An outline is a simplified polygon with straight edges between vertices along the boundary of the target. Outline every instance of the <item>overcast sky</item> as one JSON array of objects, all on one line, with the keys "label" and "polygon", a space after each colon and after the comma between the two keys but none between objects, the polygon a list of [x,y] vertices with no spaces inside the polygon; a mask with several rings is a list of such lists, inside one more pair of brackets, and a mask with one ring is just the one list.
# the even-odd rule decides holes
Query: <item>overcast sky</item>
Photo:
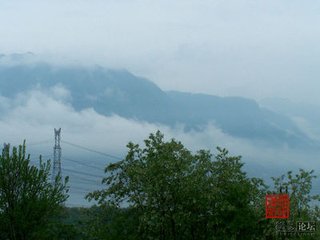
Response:
[{"label": "overcast sky", "polygon": [[[143,145],[143,139],[146,139],[150,133],[154,133],[159,129],[165,134],[165,141],[174,138],[180,141],[189,149],[195,152],[200,149],[211,149],[214,154],[217,146],[225,147],[230,150],[231,154],[240,155],[244,156],[245,162],[249,164],[266,165],[271,164],[275,168],[300,166],[307,169],[311,166],[319,168],[320,164],[318,160],[313,158],[310,153],[306,154],[304,150],[295,149],[289,149],[285,145],[272,146],[245,139],[233,137],[223,132],[212,124],[208,124],[204,131],[191,130],[187,132],[184,131],[182,126],[177,125],[172,127],[130,119],[126,119],[119,116],[104,116],[97,113],[92,109],[85,109],[81,111],[75,111],[68,102],[68,91],[60,87],[52,87],[48,91],[32,90],[21,94],[14,100],[0,97],[0,143],[5,142],[9,142],[14,146],[21,144],[23,139],[26,139],[28,148],[33,154],[33,160],[40,154],[48,156],[52,154],[53,136],[53,129],[58,126],[62,128],[62,140],[70,142],[103,152],[122,157],[126,154],[126,144],[130,141]],[[69,147],[63,142],[63,156],[74,156],[76,152],[71,152],[65,148]],[[43,142],[47,145],[40,145],[38,151],[34,151],[38,144]],[[65,97],[61,97],[64,90]]]},{"label": "overcast sky", "polygon": [[[315,169],[317,173],[320,168],[319,153],[307,152],[303,149],[291,149],[280,145],[273,147],[261,145],[256,142],[233,137],[224,133],[212,124],[208,124],[205,130],[201,132],[195,131],[184,132],[182,127],[178,126],[171,128],[167,126],[126,119],[118,116],[106,116],[100,115],[90,108],[77,112],[68,103],[68,91],[60,87],[54,87],[46,91],[34,90],[21,94],[13,100],[0,97],[0,143],[9,142],[12,146],[16,146],[26,139],[27,143],[27,152],[31,154],[31,162],[36,164],[40,153],[45,159],[52,158],[53,153],[52,148],[54,144],[53,129],[61,126],[62,150],[62,170],[63,174],[70,176],[71,195],[69,203],[73,205],[85,204],[83,197],[86,191],[96,190],[102,177],[104,168],[107,163],[115,160],[70,146],[65,141],[91,149],[121,157],[125,156],[127,151],[126,145],[130,140],[143,146],[143,139],[147,138],[150,133],[155,133],[158,128],[164,133],[166,141],[173,137],[180,141],[189,149],[195,152],[200,149],[210,149],[213,154],[217,154],[216,146],[226,147],[232,155],[243,155],[244,169],[251,176],[260,177],[269,182],[271,176],[276,177],[290,170],[296,171],[300,168],[307,170]],[[314,188],[319,194],[320,188],[320,182]],[[87,183],[88,178],[95,179],[95,183]],[[73,170],[80,171],[80,175],[74,175]],[[95,169],[86,166],[93,165]],[[85,179],[85,185],[81,180]]]},{"label": "overcast sky", "polygon": [[36,0],[22,1],[14,0],[6,1],[0,0],[0,53],[31,52],[46,58],[79,62],[87,64],[100,64],[107,67],[125,68],[136,74],[147,77],[166,90],[178,90],[208,93],[218,95],[236,95],[252,97],[258,100],[267,97],[282,97],[298,101],[319,102],[320,76],[319,58],[320,54],[320,1],[282,0],[160,0],[90,0],[50,1]]},{"label": "overcast sky", "polygon": [[[33,52],[42,59],[59,63],[97,64],[111,68],[124,68],[138,75],[147,77],[165,90],[177,90],[206,93],[223,96],[233,95],[244,96],[260,100],[267,97],[278,97],[318,104],[320,103],[320,1],[284,0],[112,0],[27,0],[0,0],[0,54]],[[117,116],[107,117],[100,115],[89,109],[78,112],[74,111],[61,94],[68,98],[68,93],[58,89],[51,89],[49,93],[43,93],[36,90],[25,93],[13,101],[0,96],[0,130],[2,138],[0,142],[9,142],[16,145],[26,138],[31,153],[48,155],[52,153],[52,141],[45,148],[41,145],[35,150],[37,142],[53,138],[53,128],[58,126],[63,128],[63,139],[98,150],[122,156],[126,150],[125,145],[129,140],[140,143],[151,133],[160,128],[167,138],[175,137],[194,151],[202,148],[214,150],[217,145],[228,148],[232,153],[243,155],[248,168],[256,174],[265,174],[269,176],[268,167],[286,172],[290,168],[295,170],[299,167],[319,169],[320,165],[317,157],[303,151],[295,152],[280,147],[275,149],[264,148],[247,141],[238,139],[225,134],[214,126],[208,125],[205,132],[185,132],[178,128],[173,128],[125,119]],[[63,156],[73,155],[64,144]]]}]

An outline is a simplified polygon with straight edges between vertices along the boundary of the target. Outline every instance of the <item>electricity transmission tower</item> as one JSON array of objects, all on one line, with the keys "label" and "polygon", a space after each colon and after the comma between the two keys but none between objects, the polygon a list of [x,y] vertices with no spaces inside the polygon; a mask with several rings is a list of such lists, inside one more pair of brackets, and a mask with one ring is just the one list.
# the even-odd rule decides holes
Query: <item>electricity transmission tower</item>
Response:
[{"label": "electricity transmission tower", "polygon": [[52,174],[52,183],[56,182],[55,181],[56,176],[60,175],[61,177],[61,148],[60,144],[61,138],[61,128],[57,129],[59,130],[55,129],[54,128],[55,140],[55,144],[53,150],[54,148],[54,156]]}]

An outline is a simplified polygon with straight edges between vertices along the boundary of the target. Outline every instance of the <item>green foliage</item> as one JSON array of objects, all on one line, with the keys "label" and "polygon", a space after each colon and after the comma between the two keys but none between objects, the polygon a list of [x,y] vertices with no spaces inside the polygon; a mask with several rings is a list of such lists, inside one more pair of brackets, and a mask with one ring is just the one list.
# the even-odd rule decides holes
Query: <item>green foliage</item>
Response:
[{"label": "green foliage", "polygon": [[[314,170],[306,171],[300,168],[299,173],[293,174],[292,170],[287,172],[287,173],[275,178],[273,177],[272,179],[274,183],[273,191],[277,193],[283,193],[287,192],[290,197],[290,215],[289,219],[282,220],[285,224],[289,221],[294,224],[298,221],[313,221],[318,222],[320,219],[320,213],[318,205],[320,200],[320,195],[316,194],[317,195],[311,195],[312,185],[312,180],[318,176],[314,175]],[[320,238],[320,233],[319,228],[316,233],[312,235],[302,236],[292,236],[291,239],[302,239],[315,240]],[[275,222],[280,220],[269,220],[269,232],[273,231]]]},{"label": "green foliage", "polygon": [[[282,175],[277,178],[272,178],[274,182],[274,188],[276,192],[287,190],[290,196],[290,219],[295,221],[300,220],[319,220],[320,216],[316,210],[318,209],[315,203],[319,203],[320,199],[320,195],[311,195],[312,183],[312,179],[315,179],[316,177],[313,170],[307,171],[300,169],[298,174],[293,175],[292,171],[288,171],[286,175]],[[311,205],[313,202],[313,206]]]},{"label": "green foliage", "polygon": [[114,239],[121,240],[132,240],[139,239],[138,225],[139,223],[139,215],[135,208],[120,208],[104,206],[96,207],[98,206],[94,206],[86,210],[87,214],[87,218],[84,224],[86,231],[83,239],[101,240],[99,239],[110,240]]},{"label": "green foliage", "polygon": [[249,179],[242,170],[243,163],[240,156],[230,157],[227,150],[219,148],[217,154],[213,159],[210,151],[200,150],[194,155],[180,143],[173,139],[168,142],[164,142],[164,137],[159,131],[155,134],[151,134],[145,142],[145,149],[134,143],[128,143],[128,154],[124,160],[108,165],[105,170],[107,175],[103,180],[106,189],[93,192],[86,197],[90,200],[95,199],[101,207],[113,206],[117,209],[125,205],[129,205],[130,209],[134,209],[138,215],[138,239],[252,239],[260,233],[259,221],[262,217],[261,204],[261,196],[265,187],[262,180],[256,179]]},{"label": "green foliage", "polygon": [[54,217],[58,215],[62,204],[67,200],[67,177],[63,182],[60,176],[55,179],[55,183],[51,184],[49,179],[50,171],[50,161],[45,162],[40,158],[39,167],[30,165],[30,156],[26,156],[26,148],[24,144],[17,147],[13,147],[11,154],[9,147],[5,147],[0,158],[0,230],[2,239],[52,239],[52,236],[47,236],[49,227],[53,224]]}]

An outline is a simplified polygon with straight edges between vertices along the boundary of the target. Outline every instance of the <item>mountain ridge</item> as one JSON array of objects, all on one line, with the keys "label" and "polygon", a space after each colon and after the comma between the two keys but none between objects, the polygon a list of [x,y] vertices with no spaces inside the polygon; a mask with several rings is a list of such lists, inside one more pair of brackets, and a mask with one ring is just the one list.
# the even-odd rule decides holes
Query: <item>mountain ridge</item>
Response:
[{"label": "mountain ridge", "polygon": [[91,107],[97,112],[106,116],[116,114],[125,118],[131,118],[152,123],[158,123],[173,126],[177,124],[183,124],[186,131],[193,129],[200,131],[204,129],[207,124],[212,122],[224,132],[229,135],[254,141],[259,140],[274,144],[287,144],[292,147],[314,146],[316,144],[306,135],[286,116],[261,107],[257,102],[251,99],[240,97],[223,97],[197,93],[190,93],[175,91],[163,91],[155,84],[146,78],[138,77],[125,70],[116,70],[108,69],[97,66],[93,67],[69,66],[53,66],[44,62],[40,63],[8,65],[0,65],[0,95],[10,98],[14,98],[19,93],[30,90],[38,86],[45,89],[60,85],[67,89],[71,94],[70,104],[78,111]]}]

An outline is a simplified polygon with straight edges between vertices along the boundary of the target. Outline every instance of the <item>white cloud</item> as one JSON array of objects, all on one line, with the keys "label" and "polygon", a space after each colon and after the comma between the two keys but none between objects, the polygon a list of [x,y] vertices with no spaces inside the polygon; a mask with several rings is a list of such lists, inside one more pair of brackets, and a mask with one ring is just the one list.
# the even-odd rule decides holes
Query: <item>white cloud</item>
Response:
[{"label": "white cloud", "polygon": [[59,100],[61,100],[65,102],[69,102],[71,100],[71,96],[70,91],[68,91],[65,87],[64,89],[63,85],[57,84],[59,85],[55,85],[52,89],[51,87],[51,93],[54,98],[54,99]]},{"label": "white cloud", "polygon": [[[57,86],[45,92],[38,89],[19,95],[14,101],[0,97],[0,109],[5,108],[0,120],[0,142],[9,142],[13,145],[21,144],[23,139],[27,139],[27,148],[33,154],[31,159],[36,159],[40,153],[48,158],[52,158],[53,136],[53,129],[62,127],[62,140],[102,152],[122,157],[126,152],[126,144],[130,141],[141,144],[149,135],[159,129],[164,133],[166,141],[173,137],[180,141],[188,148],[194,151],[201,149],[211,149],[214,154],[216,146],[226,147],[234,155],[243,155],[246,170],[252,175],[267,178],[275,175],[279,172],[284,173],[290,169],[296,169],[300,167],[308,169],[318,169],[320,165],[314,155],[296,151],[286,148],[270,148],[263,145],[232,137],[224,133],[213,124],[209,124],[205,130],[201,132],[194,131],[184,132],[182,126],[177,126],[173,128],[166,126],[126,119],[116,115],[108,117],[98,114],[92,109],[87,109],[77,112],[68,104],[56,98],[60,96],[70,96],[62,86]],[[77,149],[62,142],[62,155],[64,159],[63,165],[65,174],[71,174],[68,169],[80,171],[84,173],[97,175],[94,181],[99,182],[103,173],[104,166],[111,160],[104,157],[99,157],[92,153]],[[92,183],[82,184],[78,182],[79,176],[71,175],[71,193],[70,204],[85,204],[83,197],[86,192],[82,189],[93,190],[99,187],[99,183]],[[81,162],[101,169],[101,171],[93,170],[82,165]],[[93,177],[84,175],[82,181],[92,181]],[[68,158],[73,159],[81,163],[69,162]],[[46,144],[37,144],[42,142]]]},{"label": "white cloud", "polygon": [[54,58],[58,61],[73,60],[83,63],[93,64],[98,63],[108,67],[126,68],[140,75],[148,77],[165,89],[203,92],[220,95],[240,95],[258,98],[279,96],[311,102],[319,100],[317,89],[320,72],[318,67],[319,43],[320,32],[315,23],[319,22],[319,2],[289,1],[213,0],[199,1],[195,0],[159,1],[137,0],[128,1],[100,0],[49,1],[32,0],[28,2],[13,0],[0,3],[0,21],[4,23],[0,30],[0,52],[6,53],[31,51],[47,58]]},{"label": "white cloud", "polygon": [[312,139],[319,141],[320,139],[320,127],[313,124],[305,118],[300,116],[295,116],[291,118],[296,125],[308,136]]},{"label": "white cloud", "polygon": [[[320,100],[318,95],[320,71],[318,65],[320,31],[316,23],[320,21],[319,2],[288,0],[253,1],[249,0],[178,0],[174,1],[124,0],[103,0],[45,1],[35,0],[25,1],[0,1],[0,20],[3,24],[0,29],[0,54],[32,52],[37,56],[31,54],[18,61],[29,62],[44,60],[56,63],[69,63],[91,65],[98,64],[111,68],[125,68],[141,76],[148,77],[163,89],[202,92],[219,95],[238,95],[261,99],[267,97],[283,97],[299,101],[314,102]],[[92,108],[77,112],[69,105],[70,95],[61,85],[43,93],[40,89],[18,96],[14,101],[0,96],[0,141],[16,145],[26,138],[33,153],[52,154],[53,128],[62,127],[62,139],[115,155],[125,154],[125,146],[128,141],[141,143],[150,133],[160,129],[167,138],[174,137],[193,150],[204,148],[214,149],[216,145],[229,148],[231,153],[243,155],[248,167],[255,166],[254,174],[263,176],[269,170],[280,169],[282,173],[289,169],[299,167],[319,169],[318,156],[311,153],[297,152],[284,148],[273,149],[241,139],[233,138],[211,124],[202,132],[191,131],[186,133],[180,125],[174,128],[126,119],[116,116],[107,117],[97,114]],[[302,129],[314,135],[313,130],[304,119],[295,119]],[[14,64],[17,60],[0,57],[0,64]],[[30,144],[52,139],[52,143],[43,146]],[[64,145],[64,156],[72,154],[71,149]],[[110,90],[107,94],[122,94]],[[95,95],[86,97],[94,99]]]},{"label": "white cloud", "polygon": [[[174,128],[158,124],[154,124],[127,119],[114,115],[109,117],[98,114],[92,109],[85,109],[79,112],[75,111],[72,107],[64,102],[55,99],[56,95],[38,90],[34,90],[20,95],[13,101],[3,98],[1,102],[7,110],[0,119],[0,128],[1,134],[0,141],[18,144],[24,139],[31,143],[53,138],[53,128],[61,127],[63,139],[72,142],[99,150],[117,154],[121,154],[125,153],[125,145],[130,141],[139,143],[143,143],[143,139],[147,138],[149,134],[159,129],[165,134],[166,139],[174,138],[183,142],[186,146],[194,151],[201,149],[213,149],[217,146],[225,147],[231,150],[231,153],[248,156],[258,156],[262,151],[265,155],[265,159],[276,164],[278,160],[272,157],[272,155],[285,156],[289,154],[291,150],[282,148],[277,149],[271,148],[259,143],[233,137],[226,134],[212,124],[210,124],[201,132],[193,130],[185,132],[182,125]],[[63,87],[53,87],[50,92],[55,93],[58,88],[59,96],[61,92],[67,95]],[[299,159],[291,159],[289,164],[293,163],[298,165]],[[258,157],[263,159],[264,155]]]}]

